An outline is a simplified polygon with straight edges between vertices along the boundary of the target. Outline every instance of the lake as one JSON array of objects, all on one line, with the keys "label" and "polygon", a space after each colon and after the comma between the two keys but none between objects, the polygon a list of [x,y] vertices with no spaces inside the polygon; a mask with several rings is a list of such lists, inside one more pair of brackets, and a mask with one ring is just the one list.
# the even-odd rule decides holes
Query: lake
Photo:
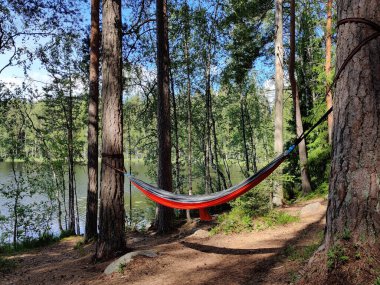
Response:
[{"label": "lake", "polygon": [[[141,220],[140,227],[147,223],[145,217],[152,216],[152,209],[155,205],[147,199],[139,190],[132,185],[131,190],[132,195],[129,194],[129,181],[127,177],[125,179],[124,193],[126,214],[129,216],[130,210],[130,198],[132,198],[132,207],[133,211],[132,218]],[[86,211],[87,187],[87,165],[77,165],[75,168],[78,202],[80,225],[80,230],[82,234],[84,230]],[[147,174],[147,168],[143,162],[132,163],[132,172],[139,178],[149,183],[156,184]],[[0,184],[3,184],[12,179],[12,168],[10,162],[0,162]],[[232,183],[239,183],[243,178],[237,166],[236,168],[231,168],[232,178]],[[7,212],[4,205],[6,201],[5,197],[0,197],[0,213],[6,216]],[[25,198],[22,203],[39,202],[43,197],[35,195],[31,198]],[[53,233],[59,233],[57,218],[55,214],[51,226]],[[193,183],[194,191],[200,183],[200,180],[194,179]],[[16,164],[16,171],[22,167],[22,162]],[[66,193],[66,200],[68,196]]]}]

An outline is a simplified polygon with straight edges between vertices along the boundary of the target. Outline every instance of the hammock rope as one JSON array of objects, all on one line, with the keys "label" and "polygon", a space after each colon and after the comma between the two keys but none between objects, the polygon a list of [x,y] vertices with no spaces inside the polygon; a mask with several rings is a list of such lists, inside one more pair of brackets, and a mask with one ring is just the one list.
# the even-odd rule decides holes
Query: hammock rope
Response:
[{"label": "hammock rope", "polygon": [[[147,196],[151,200],[168,207],[180,209],[200,209],[200,216],[202,220],[210,220],[211,216],[207,213],[206,208],[222,204],[230,201],[242,195],[257,185],[270,175],[282,162],[286,160],[298,145],[305,138],[333,112],[332,106],[319,120],[306,131],[305,131],[297,138],[292,146],[256,173],[240,183],[227,189],[210,194],[200,195],[190,195],[176,194],[163,190],[134,177],[123,169],[116,168],[105,161],[103,163],[116,171],[128,177],[134,186]],[[380,35],[380,25],[369,20],[361,18],[346,18],[337,22],[337,27],[347,23],[362,23],[372,28],[375,32],[360,42],[349,54],[336,74],[331,85],[326,89],[325,98],[336,84],[341,74],[347,65],[363,46]]]}]

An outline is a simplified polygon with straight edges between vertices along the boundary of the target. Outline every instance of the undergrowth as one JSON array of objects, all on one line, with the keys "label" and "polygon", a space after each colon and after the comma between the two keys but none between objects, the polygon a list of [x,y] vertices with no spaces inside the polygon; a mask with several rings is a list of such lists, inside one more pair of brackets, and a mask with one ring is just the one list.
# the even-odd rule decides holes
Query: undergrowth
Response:
[{"label": "undergrowth", "polygon": [[12,244],[4,244],[0,245],[0,253],[11,254],[16,252],[20,252],[48,245],[60,240],[60,237],[55,236],[51,234],[45,234],[38,238],[32,238],[26,239],[19,243],[15,246]]},{"label": "undergrowth", "polygon": [[327,253],[327,266],[329,270],[331,270],[344,263],[348,262],[349,258],[345,251],[345,250],[340,244],[332,246]]},{"label": "undergrowth", "polygon": [[211,230],[211,234],[223,233],[227,234],[245,232],[255,230],[261,230],[279,225],[283,225],[299,221],[299,217],[290,215],[284,212],[276,210],[271,211],[263,216],[256,218],[251,215],[239,207],[234,207],[230,212],[222,214],[218,218],[218,224]]},{"label": "undergrowth", "polygon": [[3,273],[8,273],[12,271],[17,265],[17,263],[13,260],[0,256],[0,272]]}]

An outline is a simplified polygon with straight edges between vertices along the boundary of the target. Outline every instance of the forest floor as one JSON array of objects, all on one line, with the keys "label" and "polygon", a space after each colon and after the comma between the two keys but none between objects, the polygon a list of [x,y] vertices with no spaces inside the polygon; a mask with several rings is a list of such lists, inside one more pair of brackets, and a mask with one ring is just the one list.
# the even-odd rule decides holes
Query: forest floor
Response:
[{"label": "forest floor", "polygon": [[[195,222],[190,225],[185,225],[175,233],[167,236],[158,236],[147,233],[143,234],[133,233],[128,236],[128,246],[134,250],[152,250],[158,253],[158,257],[149,257],[137,256],[120,271],[111,275],[106,275],[102,272],[110,262],[98,263],[94,264],[91,260],[95,249],[93,244],[78,246],[82,238],[78,237],[66,238],[52,245],[8,257],[16,262],[17,266],[14,270],[6,274],[0,273],[0,284],[112,284],[255,284],[293,284],[302,276],[303,270],[310,256],[319,247],[325,222],[326,202],[319,199],[323,206],[309,216],[302,216],[298,222],[259,231],[227,235],[221,234],[209,236],[206,231],[210,229],[212,224]],[[317,201],[315,200],[290,206],[282,209],[290,214],[298,215],[303,206]]]}]

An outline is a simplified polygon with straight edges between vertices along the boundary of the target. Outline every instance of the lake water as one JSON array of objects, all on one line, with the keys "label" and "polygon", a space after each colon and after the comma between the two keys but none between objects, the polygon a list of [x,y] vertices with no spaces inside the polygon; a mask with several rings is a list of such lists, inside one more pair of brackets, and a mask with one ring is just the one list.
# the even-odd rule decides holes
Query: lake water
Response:
[{"label": "lake water", "polygon": [[[130,198],[132,198],[132,209],[134,210],[132,218],[141,220],[142,224],[148,221],[143,217],[152,216],[152,209],[155,205],[147,199],[139,190],[132,185],[131,190],[132,195],[129,194],[129,181],[127,177],[125,179],[125,207],[127,216],[129,216],[130,210]],[[75,168],[78,202],[80,225],[81,234],[84,230],[86,211],[87,187],[87,165],[77,165]],[[152,184],[156,183],[147,175],[147,167],[141,162],[132,163],[132,172],[140,179]],[[9,162],[0,162],[0,184],[3,184],[13,178],[11,163]],[[232,183],[234,184],[242,180],[243,178],[237,167],[232,169]],[[0,195],[0,213],[6,216],[7,212],[5,207],[6,199]],[[31,198],[25,198],[22,203],[35,202],[39,202],[43,197],[35,195]],[[54,233],[59,233],[58,224],[56,215],[54,215],[51,227]],[[194,179],[193,184],[195,189],[200,184],[199,180]],[[16,163],[16,170],[22,168],[22,163]],[[68,196],[66,192],[66,200]]]}]

